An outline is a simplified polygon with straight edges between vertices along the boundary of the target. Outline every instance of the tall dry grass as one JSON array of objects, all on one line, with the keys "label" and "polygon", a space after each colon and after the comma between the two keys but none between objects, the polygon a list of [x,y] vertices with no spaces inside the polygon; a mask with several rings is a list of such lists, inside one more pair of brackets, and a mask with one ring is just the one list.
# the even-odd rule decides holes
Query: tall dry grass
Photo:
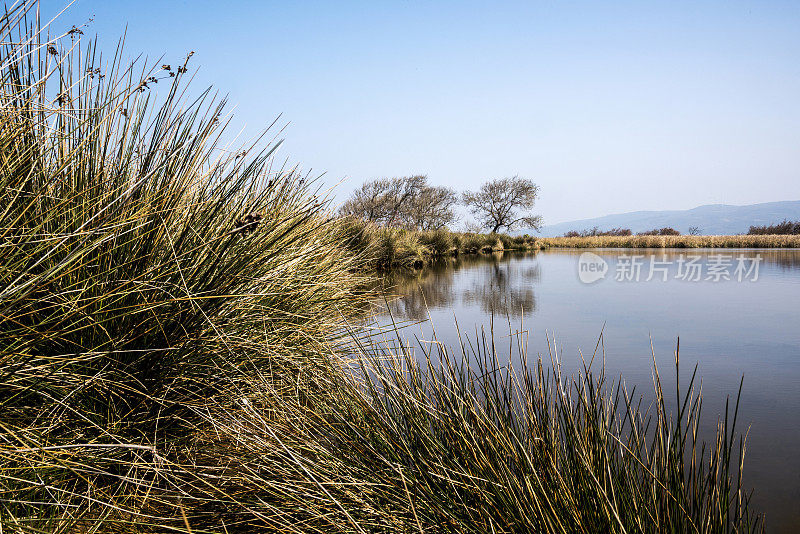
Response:
[{"label": "tall dry grass", "polygon": [[420,269],[431,262],[445,257],[463,254],[485,254],[505,250],[532,250],[538,247],[536,240],[528,236],[511,236],[507,234],[485,234],[469,232],[457,232],[444,229],[427,231],[382,226],[351,217],[342,217],[337,222],[342,232],[347,235],[346,246],[354,253],[363,258],[368,265],[383,270],[397,269],[406,270]]},{"label": "tall dry grass", "polygon": [[120,52],[103,62],[94,45],[73,33],[45,43],[34,22],[36,3],[24,1],[2,16],[0,59],[0,249],[0,522],[6,532],[141,531],[164,528],[224,529],[234,525],[264,524],[261,516],[278,513],[265,492],[246,498],[252,488],[238,486],[241,473],[229,472],[236,436],[223,434],[210,414],[242,407],[232,402],[250,390],[249,378],[268,371],[274,402],[311,402],[317,390],[327,390],[328,363],[323,350],[333,320],[359,300],[360,264],[337,245],[344,238],[324,215],[324,205],[294,169],[271,168],[272,145],[255,144],[229,153],[220,142],[224,106],[205,91],[192,101],[185,97],[188,57],[167,68],[122,64]]},{"label": "tall dry grass", "polygon": [[794,235],[743,235],[721,236],[694,236],[690,235],[668,236],[635,235],[637,236],[602,236],[541,238],[537,241],[541,248],[559,247],[564,248],[796,248],[800,247],[800,236]]}]

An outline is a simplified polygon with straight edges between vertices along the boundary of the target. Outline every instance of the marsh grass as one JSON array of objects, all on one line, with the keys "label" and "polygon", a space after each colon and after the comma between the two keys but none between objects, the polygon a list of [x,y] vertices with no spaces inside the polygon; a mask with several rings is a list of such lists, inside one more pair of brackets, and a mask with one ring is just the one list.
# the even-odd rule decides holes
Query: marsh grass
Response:
[{"label": "marsh grass", "polygon": [[541,238],[537,242],[541,248],[559,247],[564,248],[796,248],[800,247],[800,236],[794,235],[742,235],[720,236],[699,236],[685,235],[675,236],[638,235],[634,236],[598,236]]},{"label": "marsh grass", "polygon": [[347,237],[346,246],[354,253],[360,256],[368,266],[382,270],[398,269],[405,270],[419,269],[433,262],[449,256],[464,254],[485,254],[505,250],[538,250],[537,240],[528,236],[512,236],[505,234],[487,234],[449,231],[445,229],[426,231],[381,226],[350,217],[340,218],[336,223]]},{"label": "marsh grass", "polygon": [[800,235],[743,235],[721,236],[665,235],[608,235],[542,238],[527,236],[513,236],[506,234],[487,234],[441,230],[424,232],[400,228],[386,228],[348,217],[339,219],[336,223],[345,237],[346,246],[371,268],[381,270],[417,270],[445,257],[468,254],[489,254],[500,251],[535,251],[551,248],[800,248]]},{"label": "marsh grass", "polygon": [[701,397],[690,392],[672,413],[656,378],[654,411],[648,413],[621,388],[587,365],[580,375],[568,378],[541,362],[529,362],[519,333],[520,368],[501,367],[491,333],[462,344],[454,354],[435,342],[417,350],[347,331],[342,322],[372,296],[364,293],[369,265],[384,250],[399,262],[450,246],[447,236],[431,234],[426,242],[399,232],[389,244],[332,219],[306,177],[294,169],[271,167],[273,146],[259,143],[229,152],[220,142],[223,106],[207,92],[190,101],[186,92],[187,58],[169,69],[122,65],[120,51],[107,62],[74,32],[46,42],[31,18],[37,4],[22,1],[0,17],[0,255],[0,522],[3,532],[430,532],[607,531],[746,532],[760,526],[742,489],[735,416],[721,420],[716,441],[706,449],[696,441]]},{"label": "marsh grass", "polygon": [[[525,330],[512,334],[516,365],[502,364],[492,332],[482,332],[474,338],[466,338],[452,351],[433,339],[412,349],[399,338],[392,353],[387,352],[386,344],[358,346],[356,381],[346,380],[341,387],[356,404],[332,413],[331,444],[346,452],[347,464],[357,466],[376,486],[363,492],[396,513],[407,531],[508,532],[749,532],[763,528],[760,518],[749,509],[749,495],[741,486],[744,440],[737,436],[738,397],[718,421],[715,441],[708,447],[698,439],[702,397],[696,386],[696,367],[684,389],[665,393],[656,370],[649,404],[606,376],[597,350],[575,375],[565,377],[554,349],[549,362],[528,360]],[[681,370],[676,350],[676,375]]]},{"label": "marsh grass", "polygon": [[295,169],[271,168],[273,145],[254,144],[231,153],[220,144],[223,105],[206,92],[188,101],[185,92],[188,57],[169,69],[121,65],[121,53],[103,62],[93,46],[70,35],[49,43],[30,29],[35,3],[21,3],[2,18],[0,154],[0,414],[0,521],[7,531],[56,532],[148,529],[147,524],[184,529],[184,514],[196,529],[207,523],[218,529],[224,513],[247,514],[224,483],[219,483],[230,459],[219,451],[208,411],[248,388],[247,376],[268,370],[275,395],[311,396],[325,379],[327,362],[321,355],[333,319],[348,311],[348,302],[360,301],[361,267],[338,245],[342,237],[324,215],[324,203]]}]

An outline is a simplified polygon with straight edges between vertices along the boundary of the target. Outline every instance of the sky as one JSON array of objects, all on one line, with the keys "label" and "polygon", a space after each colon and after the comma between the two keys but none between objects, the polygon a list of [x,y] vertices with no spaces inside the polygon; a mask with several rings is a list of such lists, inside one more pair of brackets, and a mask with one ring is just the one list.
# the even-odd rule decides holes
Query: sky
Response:
[{"label": "sky", "polygon": [[[654,2],[493,2],[406,0],[268,2],[264,1],[119,1],[78,0],[58,19],[59,28],[85,24],[85,37],[98,36],[100,48],[111,53],[127,27],[127,53],[176,64],[191,49],[196,91],[212,85],[236,108],[231,128],[247,140],[279,118],[282,157],[323,178],[340,201],[367,179],[427,173],[432,184],[475,191],[485,180],[515,175],[531,179],[541,187],[536,209],[547,224],[637,210],[686,209],[710,203],[746,204],[800,198],[800,2]],[[43,18],[58,12],[67,1],[42,0]]]}]

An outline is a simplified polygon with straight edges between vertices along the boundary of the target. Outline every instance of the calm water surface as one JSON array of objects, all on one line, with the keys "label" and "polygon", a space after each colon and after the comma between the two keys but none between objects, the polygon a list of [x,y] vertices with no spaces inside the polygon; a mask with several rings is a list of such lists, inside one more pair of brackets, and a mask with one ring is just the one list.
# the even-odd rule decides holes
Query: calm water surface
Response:
[{"label": "calm water surface", "polygon": [[[636,384],[638,391],[652,391],[652,345],[665,389],[674,385],[674,351],[680,335],[681,380],[687,382],[694,364],[698,364],[704,398],[703,412],[709,429],[724,409],[726,396],[735,397],[742,375],[744,379],[739,430],[749,428],[745,467],[745,485],[754,488],[755,508],[765,512],[769,532],[800,532],[800,298],[800,250],[592,250],[608,266],[605,277],[587,285],[579,277],[579,259],[585,250],[560,250],[521,255],[512,254],[462,258],[441,263],[414,276],[395,279],[394,292],[401,297],[388,304],[395,321],[412,324],[403,330],[407,338],[431,339],[433,327],[439,340],[454,347],[458,342],[455,319],[463,332],[472,332],[494,319],[496,333],[508,333],[507,319],[530,332],[529,355],[539,353],[549,361],[548,337],[559,351],[566,370],[578,368],[579,352],[591,356],[602,330],[607,374],[623,377],[629,389]],[[385,308],[377,319],[385,324],[391,320]]]}]

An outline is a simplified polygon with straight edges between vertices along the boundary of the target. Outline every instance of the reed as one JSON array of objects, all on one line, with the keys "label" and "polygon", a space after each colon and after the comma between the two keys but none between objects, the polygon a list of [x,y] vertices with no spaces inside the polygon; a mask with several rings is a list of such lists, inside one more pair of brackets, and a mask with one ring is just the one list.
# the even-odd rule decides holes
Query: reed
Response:
[{"label": "reed", "polygon": [[503,250],[534,251],[550,248],[800,248],[800,235],[741,235],[719,236],[669,235],[595,235],[548,238],[536,238],[529,236],[513,236],[506,234],[486,234],[440,230],[428,232],[379,226],[351,218],[344,218],[337,221],[347,239],[348,246],[352,252],[362,257],[371,268],[409,270],[419,269],[443,257],[464,254],[487,254]]},{"label": "reed", "polygon": [[34,2],[25,2],[9,10],[1,19],[0,78],[0,250],[0,522],[5,532],[133,531],[184,527],[184,513],[194,529],[206,523],[219,530],[228,513],[233,524],[249,522],[258,515],[240,504],[232,487],[239,476],[226,470],[233,450],[223,453],[207,414],[247,391],[249,376],[268,371],[275,396],[313,397],[314,390],[322,389],[329,366],[323,350],[333,321],[361,301],[362,265],[337,244],[344,238],[324,215],[325,203],[295,169],[271,168],[272,145],[254,144],[229,153],[220,142],[224,102],[215,102],[207,91],[191,102],[184,98],[188,58],[169,68],[123,65],[118,55],[103,63],[92,43],[73,42],[74,33],[48,43],[29,27]]},{"label": "reed", "polygon": [[675,236],[637,235],[635,236],[598,236],[542,238],[537,241],[541,248],[681,248],[800,248],[800,236],[794,235],[742,235],[720,236],[701,236],[685,235]]},{"label": "reed", "polygon": [[382,270],[396,269],[407,270],[419,269],[432,262],[444,257],[462,254],[485,254],[505,250],[535,250],[539,248],[537,240],[528,236],[512,236],[505,234],[485,234],[469,232],[456,232],[443,229],[431,231],[421,231],[403,228],[381,226],[350,217],[337,219],[337,224],[348,237],[345,244],[352,252],[364,258],[369,266]]},{"label": "reed", "polygon": [[[575,375],[564,376],[554,347],[549,362],[528,359],[524,331],[511,335],[517,364],[501,365],[494,338],[490,330],[449,349],[434,340],[412,348],[398,339],[391,352],[384,345],[362,344],[356,349],[354,378],[341,384],[353,404],[342,405],[327,417],[334,422],[324,439],[343,453],[342,464],[351,466],[353,478],[371,480],[359,492],[374,510],[392,510],[378,521],[387,530],[430,532],[445,530],[460,532],[751,532],[763,529],[762,519],[749,508],[749,495],[741,485],[744,442],[736,433],[738,397],[718,421],[715,439],[708,447],[697,438],[703,399],[696,385],[696,367],[684,389],[664,392],[656,369],[649,403],[606,377],[598,350]],[[675,373],[680,374],[678,350]]]}]

